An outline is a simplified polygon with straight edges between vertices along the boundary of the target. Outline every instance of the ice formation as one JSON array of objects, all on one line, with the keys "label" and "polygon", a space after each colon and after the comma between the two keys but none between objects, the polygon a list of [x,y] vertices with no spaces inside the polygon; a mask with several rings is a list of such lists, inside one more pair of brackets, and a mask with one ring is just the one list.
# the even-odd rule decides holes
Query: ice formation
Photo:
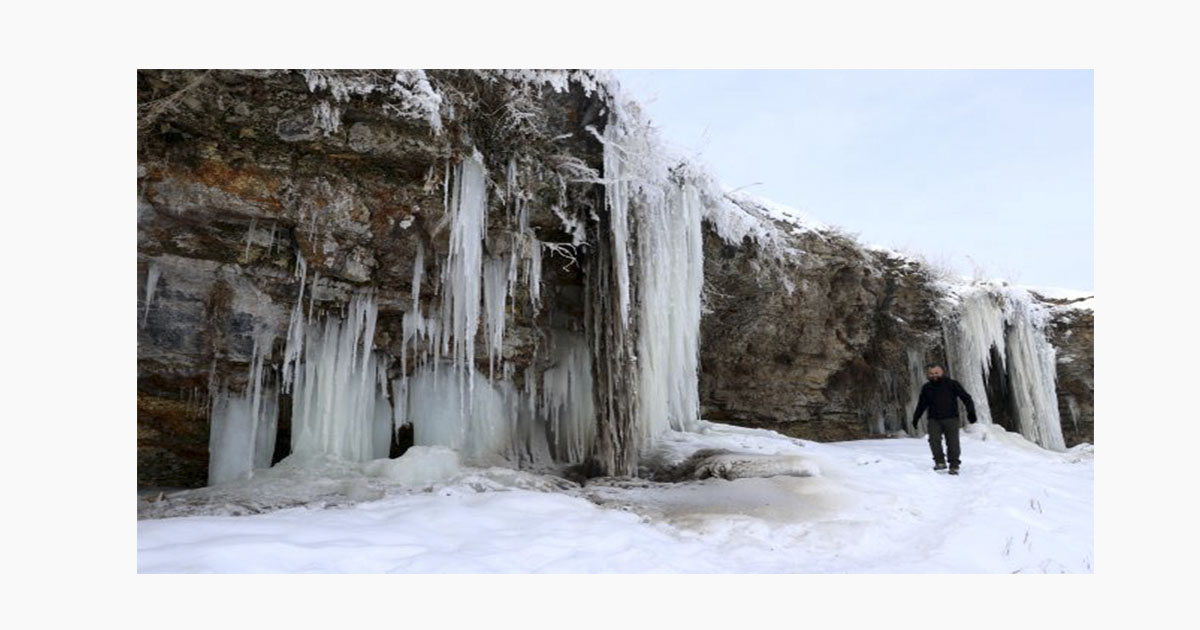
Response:
[{"label": "ice formation", "polygon": [[907,411],[902,415],[905,423],[910,422],[913,411],[918,403],[921,390],[926,380],[926,371],[923,351],[910,347],[907,352],[907,357],[909,389],[907,399]]},{"label": "ice formation", "polygon": [[[454,448],[470,461],[507,460],[514,463],[539,459],[538,428],[545,421],[528,374],[525,391],[519,391],[512,383],[512,368],[502,356],[506,325],[520,276],[524,276],[534,310],[540,305],[541,245],[529,228],[524,204],[516,187],[515,158],[509,162],[505,192],[510,202],[508,216],[513,248],[505,254],[483,255],[488,223],[488,190],[482,155],[475,151],[446,173],[445,215],[450,227],[450,247],[439,278],[440,304],[433,306],[428,317],[421,311],[420,288],[424,273],[424,248],[419,249],[414,265],[411,305],[403,319],[402,376],[392,384],[396,397],[393,426],[413,425],[415,445]],[[488,354],[488,371],[485,378],[475,367],[476,335],[482,330]]]},{"label": "ice formation", "polygon": [[292,392],[292,452],[302,458],[326,454],[352,461],[364,461],[386,452],[385,444],[390,445],[392,413],[386,395],[386,362],[372,349],[377,309],[373,294],[360,292],[351,299],[346,317],[331,314],[321,322],[312,321],[302,324],[302,349],[287,347],[285,357],[303,357],[284,386]]},{"label": "ice formation", "polygon": [[[566,208],[553,209],[572,238],[570,243],[542,242],[531,228],[515,155],[510,157],[501,191],[511,240],[497,251],[485,247],[489,220],[488,179],[483,156],[476,150],[446,169],[443,226],[449,228],[449,249],[443,260],[427,261],[425,248],[419,245],[412,272],[411,305],[403,315],[399,378],[389,381],[386,372],[388,357],[373,349],[376,303],[372,292],[356,293],[343,313],[316,314],[318,273],[309,273],[305,259],[297,253],[298,294],[288,323],[278,386],[292,397],[292,452],[300,457],[332,456],[356,462],[387,456],[394,430],[411,424],[417,446],[453,448],[468,460],[506,459],[510,462],[584,462],[595,453],[599,428],[612,420],[597,413],[595,388],[604,388],[608,409],[618,408],[626,427],[610,434],[609,443],[624,451],[626,474],[640,444],[669,429],[688,430],[698,421],[697,360],[703,265],[701,219],[712,182],[681,168],[672,170],[656,134],[631,104],[618,104],[602,134],[606,212],[600,245],[586,242],[588,227]],[[613,293],[612,305],[590,315],[590,325],[619,328],[608,345],[592,345],[603,332],[569,332],[551,323],[547,356],[525,370],[523,387],[514,386],[513,367],[503,355],[507,319],[519,311],[513,297],[523,280],[534,316],[542,306],[541,283],[544,248],[569,269],[583,247],[602,247],[607,279],[601,291]],[[331,96],[313,111],[325,134],[339,130],[341,104],[375,92],[410,101],[397,86],[432,94],[422,74],[398,74],[388,86],[377,76],[308,70],[304,75],[310,90]],[[563,90],[571,73],[514,74],[511,79]],[[429,265],[435,269],[436,304],[422,303],[421,290]],[[439,99],[422,97],[406,115],[434,115]],[[486,376],[476,368],[477,334],[489,356]],[[586,164],[570,165],[577,177],[596,176]],[[593,379],[598,365],[606,366],[602,384]],[[227,395],[219,401],[223,411],[235,400]],[[312,208],[310,232],[320,209]],[[604,348],[617,351],[617,358],[607,357]],[[239,450],[225,445],[231,457]]]},{"label": "ice formation", "polygon": [[1063,451],[1066,447],[1062,432],[1061,421],[1055,387],[1056,369],[1055,351],[1043,331],[1044,322],[1038,322],[1034,304],[1027,296],[1025,299],[1012,299],[1010,303],[1012,324],[1007,342],[1010,386],[1014,398],[1016,415],[1019,419],[1021,432],[1026,438],[1048,449]]},{"label": "ice formation", "polygon": [[485,262],[483,270],[483,291],[485,322],[489,360],[489,380],[494,379],[496,362],[501,353],[505,330],[506,304],[510,286],[510,269],[515,270],[515,262],[513,258],[491,257]]},{"label": "ice formation", "polygon": [[[441,133],[442,121],[440,113],[442,98],[431,85],[424,71],[418,69],[371,73],[358,72],[342,73],[332,70],[301,70],[302,75],[312,93],[328,92],[335,103],[346,103],[354,96],[364,97],[374,93],[384,94],[383,111],[396,117],[422,120],[429,124],[435,135]],[[341,109],[327,101],[323,101],[314,107],[314,119],[326,135],[337,131],[341,124]]]},{"label": "ice formation", "polygon": [[427,486],[450,479],[461,472],[460,459],[457,452],[445,447],[412,446],[401,457],[394,459],[380,459],[367,463],[364,467],[364,473],[370,476],[379,477],[410,487],[418,487]]},{"label": "ice formation", "polygon": [[[487,227],[487,185],[482,156],[476,151],[455,168],[455,184],[451,189],[447,211],[451,223],[450,246],[442,276],[441,337],[441,353],[450,357],[456,370],[469,371],[474,369],[475,338],[479,325],[483,255],[483,241]],[[474,379],[466,379],[472,386]]]},{"label": "ice formation", "polygon": [[[640,118],[635,106],[627,103],[619,115],[611,116],[603,135],[606,201],[611,217],[611,245],[616,277],[617,297],[622,324],[629,322],[631,293],[631,266],[637,294],[636,361],[638,377],[637,428],[641,443],[650,441],[667,429],[691,430],[699,419],[698,382],[699,328],[703,282],[703,250],[701,222],[706,207],[701,193],[712,186],[710,177],[687,163],[670,163],[653,128]],[[636,251],[630,252],[630,226],[636,231]]]},{"label": "ice formation", "polygon": [[476,371],[464,371],[434,364],[419,371],[407,380],[407,417],[414,428],[414,444],[420,446],[440,446],[456,450],[468,460],[481,461],[502,457],[512,448],[511,418],[515,417],[516,397],[510,384],[503,381],[493,383]]},{"label": "ice formation", "polygon": [[228,384],[215,385],[212,405],[209,449],[210,453],[208,483],[213,485],[249,478],[254,468],[269,468],[274,450],[278,412],[278,390],[269,381],[269,371],[265,363],[275,339],[269,332],[259,331],[255,337],[245,390],[239,394],[229,391]]},{"label": "ice formation", "polygon": [[979,422],[991,424],[994,418],[987,397],[987,384],[993,368],[993,348],[1004,375],[993,375],[1007,379],[1007,390],[1020,434],[1047,449],[1065,450],[1055,386],[1055,351],[1044,333],[1045,321],[1044,314],[1026,291],[1009,287],[980,284],[965,289],[954,317],[945,326],[946,351],[951,375],[962,383],[975,402]]},{"label": "ice formation", "polygon": [[724,452],[712,454],[696,460],[692,477],[696,479],[719,478],[731,480],[745,478],[783,476],[810,477],[819,475],[819,467],[807,457],[785,454],[746,453],[736,452]]},{"label": "ice formation", "polygon": [[613,116],[606,127],[604,134],[604,163],[606,204],[610,214],[610,225],[613,256],[615,260],[616,281],[618,293],[618,304],[621,325],[626,326],[629,320],[630,300],[628,248],[629,228],[629,205],[632,185],[630,180],[637,175],[632,174],[629,162],[639,154],[629,154],[638,148],[627,146],[633,138],[621,120]]},{"label": "ice formation", "polygon": [[701,202],[696,188],[689,183],[683,182],[668,187],[663,197],[656,199],[639,220],[640,333],[638,347],[641,401],[640,423],[644,438],[651,439],[668,429],[692,430],[699,418],[698,378],[699,332],[704,267],[701,225]]},{"label": "ice formation", "polygon": [[[603,178],[583,164],[569,165],[576,177],[603,185],[606,211],[587,222],[566,207],[552,207],[571,242],[542,242],[531,228],[516,155],[509,157],[503,179],[496,188],[497,213],[489,218],[489,185],[484,156],[472,148],[461,161],[445,164],[444,221],[433,231],[449,228],[448,252],[440,259],[418,244],[404,311],[397,378],[388,377],[390,357],[374,348],[377,299],[369,289],[355,294],[341,312],[316,313],[318,276],[297,252],[295,274],[300,286],[288,324],[281,363],[269,366],[272,339],[256,343],[246,390],[236,394],[221,386],[213,399],[212,483],[240,478],[271,462],[279,390],[292,396],[292,449],[297,461],[333,457],[354,462],[386,458],[399,428],[413,427],[414,456],[378,473],[412,477],[424,461],[479,463],[532,464],[598,462],[599,470],[616,475],[636,474],[637,452],[669,431],[693,431],[699,426],[698,357],[704,269],[702,221],[707,221],[723,240],[739,246],[748,237],[777,262],[801,254],[789,245],[788,234],[827,229],[804,215],[739,192],[726,192],[700,167],[671,157],[634,104],[613,99],[604,131],[590,130],[603,145]],[[951,372],[974,395],[981,422],[992,422],[986,391],[997,352],[1022,434],[1048,448],[1063,448],[1054,383],[1054,353],[1044,335],[1041,315],[1026,293],[992,287],[963,292],[955,318],[944,327]],[[542,305],[542,264],[584,265],[584,329],[569,331],[552,321],[519,380],[503,349],[510,317],[536,316]],[[393,80],[315,71],[304,74],[311,90],[330,93],[314,113],[326,134],[340,128],[340,104],[375,92],[386,95],[399,116],[426,118],[437,132],[440,100],[423,75],[401,70]],[[907,371],[885,386],[898,408],[907,397],[912,405],[923,381],[924,350],[910,350]],[[790,461],[739,463],[715,459],[708,473],[727,477],[742,469],[800,474],[802,466]],[[512,74],[513,79],[565,89],[566,73]],[[507,241],[487,243],[489,220],[506,222]],[[147,313],[159,272],[152,264],[146,286]],[[488,356],[486,375],[476,366],[476,343]],[[528,293],[528,308],[514,299],[522,282]],[[309,231],[315,231],[318,208],[312,208]],[[422,285],[433,298],[422,302]]]},{"label": "ice formation", "polygon": [[582,335],[558,331],[554,339],[554,363],[542,374],[541,404],[552,435],[554,452],[558,460],[573,463],[580,463],[591,454],[596,434],[596,418],[593,397],[592,360],[589,346]]},{"label": "ice formation", "polygon": [[305,320],[303,313],[303,302],[305,283],[307,276],[307,263],[301,253],[297,251],[295,276],[299,281],[299,292],[290,317],[288,328],[282,367],[282,382],[284,391],[289,391],[294,380],[303,347]]},{"label": "ice formation", "polygon": [[161,274],[160,268],[157,262],[152,262],[148,270],[145,291],[145,299],[143,320],[142,324],[144,327],[148,319],[148,315],[155,290]]}]

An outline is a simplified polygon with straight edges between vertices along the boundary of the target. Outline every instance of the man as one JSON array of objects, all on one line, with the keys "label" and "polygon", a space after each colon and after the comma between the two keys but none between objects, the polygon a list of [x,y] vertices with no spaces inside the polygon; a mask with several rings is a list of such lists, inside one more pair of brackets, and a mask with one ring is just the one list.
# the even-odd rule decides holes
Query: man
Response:
[{"label": "man", "polygon": [[929,442],[935,464],[934,470],[941,470],[947,468],[942,446],[942,437],[945,436],[949,458],[949,474],[957,475],[960,467],[959,421],[957,400],[961,398],[967,408],[969,422],[975,423],[977,419],[972,398],[958,382],[945,376],[943,367],[938,364],[928,364],[927,369],[927,383],[923,385],[913,419],[914,431],[922,414],[929,409],[928,428]]}]

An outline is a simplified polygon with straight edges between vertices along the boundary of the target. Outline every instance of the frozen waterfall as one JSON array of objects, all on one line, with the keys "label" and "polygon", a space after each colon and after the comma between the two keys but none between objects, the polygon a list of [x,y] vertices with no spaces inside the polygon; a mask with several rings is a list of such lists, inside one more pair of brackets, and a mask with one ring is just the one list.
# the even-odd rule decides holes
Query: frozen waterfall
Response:
[{"label": "frozen waterfall", "polygon": [[[530,226],[526,199],[520,191],[515,158],[509,159],[502,195],[508,238],[499,248],[488,242],[489,180],[484,157],[476,149],[445,170],[443,227],[449,227],[448,247],[440,258],[418,244],[409,287],[405,287],[397,374],[389,376],[390,356],[374,348],[378,309],[375,290],[358,290],[340,310],[316,312],[318,275],[298,252],[294,271],[299,287],[287,326],[281,362],[269,370],[270,345],[255,351],[247,393],[219,395],[214,409],[214,456],[220,480],[242,476],[271,462],[264,435],[274,435],[278,390],[292,399],[291,450],[300,459],[327,455],[354,462],[385,457],[399,427],[412,426],[415,445],[450,447],[468,461],[515,465],[578,464],[601,459],[596,470],[610,474],[636,474],[637,452],[667,430],[693,430],[699,418],[698,353],[703,265],[701,218],[706,209],[695,171],[670,167],[652,128],[637,118],[631,125],[614,115],[602,135],[606,213],[589,227],[561,206],[553,209],[573,235],[571,243],[543,243]],[[544,308],[541,286],[544,249],[577,264],[586,295],[584,320],[569,324],[551,318],[519,380],[504,347],[510,317],[534,315]],[[421,287],[430,278],[436,301],[422,300]],[[488,353],[486,373],[476,364],[477,346]],[[276,390],[262,385],[265,373],[279,374]],[[528,304],[513,299],[520,288],[528,291]]]},{"label": "frozen waterfall", "polygon": [[[374,334],[377,309],[372,293],[359,293],[352,298],[345,315],[331,314],[321,322],[311,321],[299,325],[303,331],[301,348],[288,347],[284,355],[302,357],[289,385],[292,396],[292,453],[303,457],[325,454],[352,461],[365,461],[386,453],[390,444],[392,412],[386,396],[386,364],[374,350]],[[297,308],[292,317],[300,316]]]},{"label": "frozen waterfall", "polygon": [[[973,285],[965,290],[955,313],[945,326],[946,350],[951,376],[960,381],[974,400],[980,422],[993,423],[994,414],[987,396],[989,378],[1003,379],[1006,401],[1021,435],[1048,449],[1065,450],[1055,385],[1056,371],[1055,352],[1045,333],[1046,315],[1043,309],[1035,304],[1027,291],[1005,286]],[[1004,374],[992,374],[997,366]]]}]

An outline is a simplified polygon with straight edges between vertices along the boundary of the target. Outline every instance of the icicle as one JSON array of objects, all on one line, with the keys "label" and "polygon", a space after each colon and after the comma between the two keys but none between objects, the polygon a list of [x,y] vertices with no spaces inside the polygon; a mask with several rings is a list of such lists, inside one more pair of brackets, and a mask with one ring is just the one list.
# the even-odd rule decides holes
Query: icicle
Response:
[{"label": "icicle", "polygon": [[299,280],[299,292],[290,317],[282,371],[282,387],[284,392],[291,392],[297,369],[297,364],[302,356],[306,323],[302,307],[307,269],[307,264],[301,253],[297,250],[295,275]]},{"label": "icicle", "polygon": [[314,275],[311,283],[310,292],[310,299],[307,318],[312,321],[316,293],[319,281],[320,281],[320,273],[319,270],[314,272]]},{"label": "icicle", "polygon": [[951,322],[946,331],[947,353],[950,371],[947,375],[959,381],[973,398],[979,421],[988,424],[993,422],[986,394],[986,379],[990,369],[991,349],[994,345],[1003,359],[1005,352],[1004,317],[1003,307],[998,298],[985,291],[975,291],[964,297],[956,320]]},{"label": "icicle", "polygon": [[[535,465],[548,465],[554,462],[547,436],[547,424],[538,403],[539,399],[538,380],[533,368],[529,367],[525,372],[525,388],[519,404],[518,437],[521,459]],[[595,429],[593,421],[592,432],[594,437]]]},{"label": "icicle", "polygon": [[1066,396],[1066,400],[1071,418],[1073,429],[1078,430],[1079,428],[1079,421],[1080,411],[1078,403],[1076,399],[1073,395]]},{"label": "icicle", "polygon": [[330,314],[322,324],[308,323],[303,353],[303,368],[298,371],[293,389],[292,450],[302,457],[325,454],[352,461],[364,461],[373,457],[376,452],[377,435],[384,433],[376,427],[382,421],[376,411],[379,370],[386,369],[373,351],[373,327],[377,308],[372,293],[360,293],[353,296],[345,319]]},{"label": "icicle", "polygon": [[361,363],[360,368],[361,378],[365,379],[370,373],[368,369],[368,362],[371,358],[374,341],[377,318],[377,312],[372,295],[370,301],[357,301],[354,319],[356,328],[361,318]]},{"label": "icicle", "polygon": [[[408,408],[406,416],[414,428],[414,444],[422,446],[444,446],[459,451],[464,457],[477,460],[498,456],[508,451],[512,439],[506,404],[505,388],[512,386],[499,382],[493,384],[473,369],[468,372],[457,369],[439,371],[432,366],[415,373],[408,381]],[[462,382],[469,379],[473,384]]]},{"label": "icicle", "polygon": [[609,124],[605,126],[603,160],[605,177],[608,182],[605,187],[606,201],[610,213],[611,227],[612,251],[616,264],[620,320],[623,327],[629,324],[629,304],[630,298],[628,249],[629,185],[622,157],[618,154],[620,143],[624,141],[623,126],[619,124],[615,118],[610,116]]},{"label": "icicle", "polygon": [[414,262],[412,286],[411,288],[412,312],[416,313],[420,313],[420,291],[424,273],[424,248],[423,243],[418,242],[416,258]]},{"label": "icicle", "polygon": [[318,216],[318,208],[314,206],[312,209],[312,214],[308,234],[308,238],[310,242],[314,240],[316,229],[316,224]]},{"label": "icicle", "polygon": [[696,188],[687,184],[672,186],[658,208],[651,206],[639,222],[640,335],[638,340],[641,389],[641,428],[645,437],[652,437],[668,429],[692,430],[698,419],[698,333],[700,317],[700,297],[703,281],[703,257],[700,219],[701,205]]},{"label": "icicle", "polygon": [[401,428],[410,424],[407,414],[408,404],[408,378],[403,378],[393,382],[394,399],[393,412],[393,424],[394,430],[398,433]]},{"label": "icicle", "polygon": [[249,263],[249,256],[252,239],[256,225],[256,218],[252,218],[251,222],[248,228],[246,236],[246,244],[243,258],[245,262]]},{"label": "icicle", "polygon": [[[450,247],[443,274],[442,328],[443,350],[452,358],[454,367],[462,372],[472,371],[474,364],[475,337],[479,326],[481,291],[483,241],[487,225],[487,199],[486,178],[481,157],[477,151],[455,169],[456,175],[449,206],[451,217]],[[474,379],[467,379],[469,387],[473,387]]]},{"label": "icicle", "polygon": [[450,215],[450,188],[451,166],[450,160],[447,160],[443,184],[444,199],[443,200],[443,209],[445,214]]},{"label": "icicle", "polygon": [[148,270],[145,291],[145,298],[144,313],[142,325],[144,327],[148,321],[148,315],[153,298],[156,286],[160,278],[160,268],[158,262],[154,261],[150,265]]},{"label": "icicle", "polygon": [[542,374],[542,407],[550,428],[555,455],[558,460],[570,463],[580,463],[590,455],[596,435],[596,418],[592,393],[593,383],[590,350],[583,336],[563,331],[555,331],[553,340],[554,346],[554,364]]},{"label": "icicle", "polygon": [[946,330],[947,352],[952,369],[951,376],[960,381],[974,400],[979,422],[992,423],[993,419],[986,393],[986,382],[990,375],[992,348],[996,349],[1004,374],[1008,381],[1019,430],[1027,438],[1048,449],[1065,450],[1055,386],[1056,367],[1054,350],[1045,335],[1043,319],[1039,317],[1028,292],[985,286],[972,288],[962,299],[957,318],[949,323]]},{"label": "icicle", "polygon": [[1025,299],[1010,299],[1008,350],[1007,360],[1013,396],[1022,434],[1032,441],[1048,449],[1061,451],[1066,449],[1061,427],[1061,422],[1055,386],[1056,370],[1055,351],[1043,331],[1034,324],[1031,301],[1026,294]]},{"label": "icicle", "polygon": [[376,392],[375,411],[372,445],[372,459],[379,459],[389,457],[393,431],[392,424],[394,415],[393,410],[384,390],[380,389]]},{"label": "icicle", "polygon": [[910,421],[918,403],[920,392],[926,380],[925,370],[924,353],[918,349],[910,348],[907,352],[908,378],[909,386],[908,398],[904,417],[906,423]]},{"label": "icicle", "polygon": [[[512,226],[513,214],[512,214],[515,207],[520,215],[520,207],[519,192],[517,178],[517,161],[515,154],[511,156],[506,168],[505,193],[505,198],[508,203],[506,207],[508,211],[508,218],[510,227]],[[516,227],[520,232],[520,224]]]},{"label": "icicle", "polygon": [[534,239],[530,248],[526,271],[526,282],[529,289],[530,301],[534,313],[537,313],[541,305],[540,291],[541,287],[542,263],[542,245],[538,240]]},{"label": "icicle", "polygon": [[210,434],[209,485],[249,478],[255,468],[269,468],[274,450],[278,408],[276,390],[267,382],[265,370],[266,357],[270,354],[274,339],[268,330],[260,330],[255,336],[245,391],[240,394],[231,393],[226,384],[216,387],[211,411]]},{"label": "icicle", "polygon": [[420,303],[420,294],[424,271],[424,244],[418,241],[416,257],[414,261],[411,288],[411,307],[404,315],[402,322],[402,335],[400,367],[402,378],[406,379],[408,370],[407,354],[410,343],[415,344],[416,339],[425,332],[424,319],[422,315]]},{"label": "icicle", "polygon": [[508,289],[508,269],[504,258],[491,257],[484,264],[483,288],[485,319],[485,326],[488,343],[489,365],[489,381],[494,380],[495,362],[502,352],[506,318],[505,308]]}]

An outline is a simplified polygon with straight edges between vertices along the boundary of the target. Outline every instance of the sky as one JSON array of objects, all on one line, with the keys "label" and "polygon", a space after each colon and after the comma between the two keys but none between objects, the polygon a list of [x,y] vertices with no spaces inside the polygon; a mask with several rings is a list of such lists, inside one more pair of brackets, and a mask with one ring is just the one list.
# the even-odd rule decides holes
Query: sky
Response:
[{"label": "sky", "polygon": [[617,79],[642,105],[670,146],[708,165],[728,188],[737,188],[807,212],[822,221],[845,228],[865,242],[917,254],[963,275],[1003,278],[1021,285],[1093,290],[1093,75],[1091,70],[857,70],[617,70]]}]

